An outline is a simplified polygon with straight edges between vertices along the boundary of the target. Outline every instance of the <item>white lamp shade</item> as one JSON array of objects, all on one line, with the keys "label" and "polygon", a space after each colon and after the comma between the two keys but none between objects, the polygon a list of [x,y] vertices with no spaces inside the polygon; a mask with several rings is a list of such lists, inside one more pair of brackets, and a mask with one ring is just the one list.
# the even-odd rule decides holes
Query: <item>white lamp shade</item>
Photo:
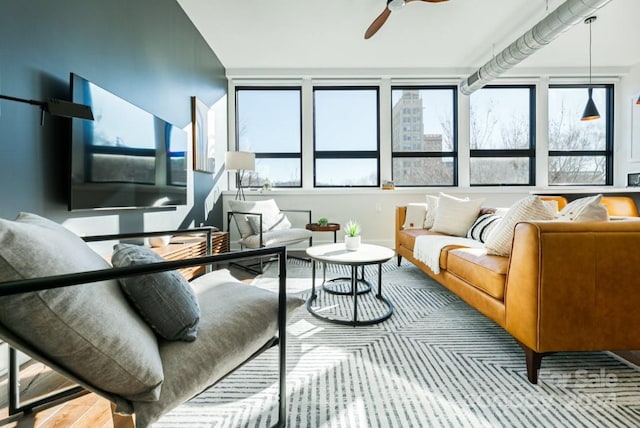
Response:
[{"label": "white lamp shade", "polygon": [[251,152],[230,151],[225,154],[225,166],[227,171],[253,171],[255,168],[255,154]]}]

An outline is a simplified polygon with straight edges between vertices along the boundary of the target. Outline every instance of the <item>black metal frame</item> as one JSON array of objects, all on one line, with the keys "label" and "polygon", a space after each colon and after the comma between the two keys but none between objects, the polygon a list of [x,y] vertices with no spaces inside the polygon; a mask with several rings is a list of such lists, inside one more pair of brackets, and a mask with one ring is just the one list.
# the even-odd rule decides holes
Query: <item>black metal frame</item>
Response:
[{"label": "black metal frame", "polygon": [[299,181],[300,185],[288,185],[278,184],[277,187],[282,188],[302,188],[303,169],[302,158],[302,86],[237,86],[235,89],[235,107],[236,119],[235,123],[236,133],[236,150],[247,149],[240,146],[240,141],[239,137],[241,133],[239,129],[240,106],[238,100],[238,93],[244,91],[297,91],[299,100],[300,111],[299,118],[300,129],[299,138],[299,152],[273,152],[259,151],[255,152],[255,159],[294,159],[298,160],[300,169]]},{"label": "black metal frame", "polygon": [[[261,349],[220,378],[218,382],[256,356],[275,345],[279,345],[279,415],[276,427],[286,427],[286,255],[286,246],[273,247],[203,256],[180,260],[106,269],[12,281],[0,282],[0,297],[16,294],[39,291],[126,277],[205,265],[210,269],[213,264],[237,260],[268,256],[277,258],[279,262],[278,311],[278,335],[267,342]],[[20,405],[18,381],[19,372],[15,350],[10,347],[9,398],[10,417],[19,413],[30,413],[37,407],[45,406],[49,407],[89,392],[80,386],[65,390],[44,398],[24,405]],[[208,239],[207,250],[210,254],[212,228],[193,229],[137,233],[86,237],[85,241],[94,241],[118,239],[127,239],[145,236],[159,236],[171,233],[207,233]],[[31,349],[30,355],[39,353]],[[103,396],[102,391],[93,391]]]},{"label": "black metal frame", "polygon": [[[313,144],[314,182],[313,184],[314,188],[368,188],[373,188],[380,187],[380,170],[381,158],[380,149],[381,145],[380,128],[380,86],[373,86],[369,85],[359,86],[355,85],[347,86],[322,86],[318,85],[313,87]],[[317,128],[315,108],[316,93],[324,91],[367,91],[369,90],[375,91],[376,95],[376,125],[377,129],[376,136],[376,150],[318,150],[316,142]],[[318,185],[317,180],[317,159],[345,160],[348,159],[374,159],[376,162],[376,183],[372,185]]]},{"label": "black metal frame", "polygon": [[[260,226],[259,237],[259,248],[266,248],[263,239],[263,219],[262,221],[263,214],[258,212],[227,211],[227,232],[231,233],[231,220],[233,217],[236,228],[241,235],[240,230],[235,215],[241,215],[258,217]],[[260,258],[258,262],[247,265],[244,265],[236,263],[231,263],[232,265],[249,272],[258,275],[263,273],[264,263],[263,258]],[[302,213],[308,213],[308,220],[307,224],[311,224],[312,214],[311,210],[295,209],[280,209],[281,212]],[[308,259],[306,259],[287,254],[287,258],[291,258],[308,261]],[[312,246],[312,235],[309,238],[309,246]],[[241,243],[241,250],[244,250],[244,245]],[[254,267],[259,265],[259,268]]]},{"label": "black metal frame", "polygon": [[[453,108],[452,124],[453,130],[453,144],[452,151],[436,151],[420,152],[398,151],[393,151],[393,140],[392,143],[391,164],[392,172],[392,176],[395,180],[393,160],[397,158],[411,158],[415,159],[430,158],[445,158],[449,157],[453,159],[453,180],[451,184],[424,183],[414,184],[399,184],[395,182],[396,187],[410,188],[413,187],[454,187],[458,186],[458,162],[459,158],[458,149],[458,95],[457,86],[445,85],[440,86],[436,85],[394,85],[390,88],[393,96],[393,90],[448,90],[452,92]],[[391,132],[393,136],[393,119]],[[393,111],[393,104],[391,108]]]},{"label": "black metal frame", "polygon": [[[315,285],[316,271],[316,260],[312,258],[312,292],[306,302],[306,308],[314,317],[334,324],[354,326],[366,326],[380,323],[390,318],[394,311],[394,307],[390,300],[382,295],[382,264],[385,261],[351,263],[337,263],[351,266],[351,274],[350,278],[335,278],[339,280],[346,279],[350,280],[350,290],[344,293],[325,289],[326,278],[324,273],[326,264],[330,262],[320,261],[323,265],[323,279],[322,288],[331,294],[345,295],[346,296],[351,295],[353,299],[353,320],[348,320],[323,316],[313,309],[313,301],[317,298],[317,294]],[[371,285],[364,279],[364,269],[365,265],[373,265],[378,264],[378,289],[375,298],[386,304],[387,308],[387,312],[376,318],[362,320],[358,320],[358,295],[365,294],[371,291]],[[363,289],[358,289],[358,282],[364,282],[367,287]],[[357,272],[358,266],[362,266],[362,275],[359,279]]]},{"label": "black metal frame", "polygon": [[[554,84],[549,86],[550,89],[576,88],[580,89],[599,88],[605,89],[606,118],[605,131],[605,150],[549,150],[548,157],[563,156],[567,157],[594,156],[604,156],[606,165],[605,178],[604,186],[609,186],[613,185],[613,172],[614,164],[613,160],[614,152],[614,84]],[[561,183],[559,184],[549,184],[549,186],[588,186],[592,183]]]},{"label": "black metal frame", "polygon": [[487,85],[483,88],[492,89],[527,89],[529,98],[529,147],[525,149],[470,149],[469,154],[470,155],[469,162],[474,158],[493,158],[497,159],[504,158],[523,158],[528,160],[529,168],[528,183],[471,183],[470,187],[513,186],[532,186],[536,184],[536,102],[535,85],[524,84],[522,85]]}]

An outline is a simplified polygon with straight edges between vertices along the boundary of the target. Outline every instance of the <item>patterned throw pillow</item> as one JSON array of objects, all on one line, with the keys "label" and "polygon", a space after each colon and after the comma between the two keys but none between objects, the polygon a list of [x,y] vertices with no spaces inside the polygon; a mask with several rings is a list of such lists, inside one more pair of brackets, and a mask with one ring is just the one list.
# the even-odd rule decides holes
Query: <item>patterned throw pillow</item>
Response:
[{"label": "patterned throw pillow", "polygon": [[573,201],[566,205],[564,209],[556,216],[557,220],[562,221],[607,221],[609,218],[607,208],[600,203],[603,194],[599,194],[594,196],[582,198]]},{"label": "patterned throw pillow", "polygon": [[503,216],[492,213],[487,213],[479,216],[471,227],[468,231],[466,236],[467,238],[476,240],[480,242],[485,243],[492,230],[498,225],[498,223],[502,220]]},{"label": "patterned throw pillow", "polygon": [[530,220],[550,220],[554,218],[554,214],[551,208],[541,200],[538,196],[532,195],[518,201],[510,207],[502,219],[489,235],[485,244],[488,254],[507,256],[510,255],[515,226],[518,222]]},{"label": "patterned throw pillow", "polygon": [[484,199],[471,200],[456,198],[440,192],[435,220],[432,229],[433,231],[442,233],[453,236],[464,237],[471,226],[477,217]]}]

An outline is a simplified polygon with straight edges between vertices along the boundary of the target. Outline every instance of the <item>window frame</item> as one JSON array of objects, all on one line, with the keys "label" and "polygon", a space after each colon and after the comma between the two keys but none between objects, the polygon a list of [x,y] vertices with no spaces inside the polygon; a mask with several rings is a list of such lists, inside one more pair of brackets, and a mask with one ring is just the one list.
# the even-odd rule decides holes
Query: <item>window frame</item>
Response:
[{"label": "window frame", "polygon": [[[433,184],[428,184],[396,185],[396,187],[408,188],[427,187],[457,187],[459,182],[459,171],[458,164],[459,160],[458,139],[459,132],[458,125],[458,87],[455,85],[391,85],[390,128],[391,160],[391,168],[392,178],[394,175],[394,162],[395,158],[440,158],[449,157],[453,158],[453,181],[451,185]],[[449,152],[439,151],[397,152],[393,150],[393,90],[403,90],[405,89],[410,90],[451,90],[453,97],[453,115],[452,119],[453,137],[453,150]]]},{"label": "window frame", "polygon": [[[569,88],[582,88],[586,89],[593,88],[600,88],[605,89],[605,107],[606,111],[605,130],[605,150],[548,150],[548,158],[564,156],[566,157],[595,156],[604,156],[606,168],[604,184],[582,183],[562,183],[558,184],[552,183],[548,183],[549,186],[570,186],[575,187],[598,186],[613,186],[614,173],[614,95],[615,89],[614,84],[600,83],[602,84],[550,84],[547,90]],[[547,164],[547,175],[549,175],[550,170]],[[550,129],[548,117],[547,130]]]},{"label": "window frame", "polygon": [[[378,85],[356,86],[358,85],[340,86],[328,86],[316,85],[312,87],[312,102],[313,150],[313,188],[379,188],[381,181],[380,175],[381,157],[380,116],[380,95],[381,87]],[[344,91],[367,90],[373,90],[376,94],[376,150],[347,150],[343,151],[327,150],[317,150],[317,146],[316,135],[317,131],[316,110],[316,91],[333,91],[344,90]],[[371,185],[317,185],[317,162],[320,159],[375,159],[376,163],[376,183]]]},{"label": "window frame", "polygon": [[299,111],[299,152],[255,152],[255,159],[298,159],[300,172],[299,181],[300,184],[296,186],[273,186],[279,188],[288,188],[297,189],[303,187],[303,179],[304,175],[303,166],[303,110],[302,85],[270,86],[261,85],[257,86],[247,85],[243,85],[234,87],[235,119],[235,150],[239,150],[240,143],[239,120],[239,111],[238,92],[243,90],[260,91],[298,91]]},{"label": "window frame", "polygon": [[[503,84],[498,85],[485,85],[479,91],[483,89],[529,89],[529,149],[471,149],[471,141],[469,148],[469,173],[470,187],[511,187],[536,186],[536,88],[536,84]],[[481,183],[477,184],[471,183],[471,162],[473,158],[528,158],[529,162],[528,183]],[[469,134],[471,140],[471,120],[469,126]],[[471,102],[469,105],[469,115],[471,115]]]}]

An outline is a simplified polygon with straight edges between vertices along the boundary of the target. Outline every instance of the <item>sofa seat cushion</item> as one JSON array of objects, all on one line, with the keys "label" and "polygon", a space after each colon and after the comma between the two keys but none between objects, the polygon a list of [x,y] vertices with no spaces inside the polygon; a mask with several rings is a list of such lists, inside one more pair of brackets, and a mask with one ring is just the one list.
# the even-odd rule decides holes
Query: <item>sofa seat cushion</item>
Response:
[{"label": "sofa seat cushion", "polygon": [[[299,228],[290,228],[292,229],[272,231],[263,233],[263,241],[262,243],[264,247],[268,247],[282,245],[284,246],[301,242],[308,239],[312,236],[312,232],[310,230]],[[251,235],[238,242],[248,248],[255,249],[260,248],[260,235]]]},{"label": "sofa seat cushion", "polygon": [[[265,345],[278,331],[277,315],[278,309],[278,293],[233,281],[227,270],[210,273],[197,278],[191,282],[198,298],[201,310],[198,337],[194,342],[172,341],[160,342],[160,351],[165,377],[159,400],[155,402],[134,402],[137,426],[148,426],[163,414],[211,386]],[[304,303],[303,299],[289,295],[287,299],[287,316]]]},{"label": "sofa seat cushion", "polygon": [[447,261],[447,271],[452,274],[469,283],[473,286],[482,290],[491,296],[500,300],[504,300],[504,291],[508,266],[509,258],[504,256],[488,255],[485,249],[481,248],[458,248],[449,251]]},{"label": "sofa seat cushion", "polygon": [[[406,229],[399,232],[399,242],[401,246],[413,251],[415,245],[415,241],[418,236],[426,235],[430,235],[443,236],[443,234],[429,230],[425,229]],[[441,269],[446,269],[447,250],[450,247],[445,247],[441,252],[440,260],[439,262]]]}]

